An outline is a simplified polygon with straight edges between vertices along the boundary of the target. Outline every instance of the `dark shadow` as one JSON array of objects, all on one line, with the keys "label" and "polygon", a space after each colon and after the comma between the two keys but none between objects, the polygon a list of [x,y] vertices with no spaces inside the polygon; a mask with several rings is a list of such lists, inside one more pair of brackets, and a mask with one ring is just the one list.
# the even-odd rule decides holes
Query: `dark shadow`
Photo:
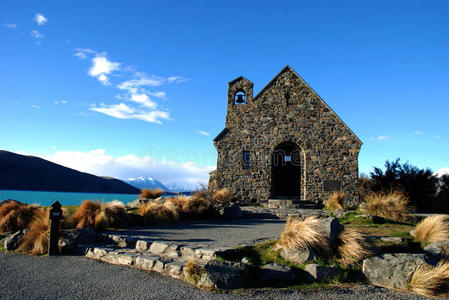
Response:
[{"label": "dark shadow", "polygon": [[300,182],[301,178],[300,161],[301,155],[299,147],[295,144],[291,142],[284,142],[277,146],[274,150],[272,157],[272,198],[284,198],[286,197],[299,200],[300,196]]}]

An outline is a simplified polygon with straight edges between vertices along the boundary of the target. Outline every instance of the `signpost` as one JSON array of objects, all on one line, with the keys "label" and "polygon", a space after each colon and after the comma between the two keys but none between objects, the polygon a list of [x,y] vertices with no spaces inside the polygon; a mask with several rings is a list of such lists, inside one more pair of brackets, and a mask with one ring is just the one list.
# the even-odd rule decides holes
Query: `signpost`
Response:
[{"label": "signpost", "polygon": [[49,256],[53,255],[57,255],[59,254],[58,247],[59,233],[60,227],[60,220],[62,217],[62,213],[61,204],[57,201],[51,205],[50,214],[50,226],[49,247],[48,252]]}]

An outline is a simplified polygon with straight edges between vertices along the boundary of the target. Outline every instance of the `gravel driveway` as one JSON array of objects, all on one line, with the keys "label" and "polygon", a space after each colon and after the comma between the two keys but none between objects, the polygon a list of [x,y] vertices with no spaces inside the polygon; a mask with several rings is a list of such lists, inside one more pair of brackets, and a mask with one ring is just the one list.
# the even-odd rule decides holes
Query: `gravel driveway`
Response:
[{"label": "gravel driveway", "polygon": [[144,271],[128,267],[107,264],[82,257],[69,256],[49,257],[33,257],[25,255],[12,253],[0,253],[0,299],[346,299],[426,299],[412,294],[391,291],[381,288],[368,286],[350,287],[336,287],[320,289],[275,289],[239,290],[227,294],[200,290],[182,281],[168,277],[164,277],[156,273]]}]

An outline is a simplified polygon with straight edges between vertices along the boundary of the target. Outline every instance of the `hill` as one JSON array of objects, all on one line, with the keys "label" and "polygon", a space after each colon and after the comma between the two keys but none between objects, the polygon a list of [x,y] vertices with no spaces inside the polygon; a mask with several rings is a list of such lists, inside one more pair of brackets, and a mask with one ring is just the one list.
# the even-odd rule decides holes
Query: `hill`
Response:
[{"label": "hill", "polygon": [[8,151],[0,150],[0,189],[23,190],[59,191],[74,192],[109,193],[124,193],[135,194],[139,193],[139,189],[132,186],[117,179],[106,177],[100,177],[90,174],[77,171],[51,162],[38,157],[21,155]]}]

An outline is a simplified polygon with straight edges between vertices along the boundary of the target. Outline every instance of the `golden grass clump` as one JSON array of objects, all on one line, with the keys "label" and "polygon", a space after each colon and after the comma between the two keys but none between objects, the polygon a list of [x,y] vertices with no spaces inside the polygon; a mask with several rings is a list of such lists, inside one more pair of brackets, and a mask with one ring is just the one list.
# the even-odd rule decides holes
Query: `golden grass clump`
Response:
[{"label": "golden grass clump", "polygon": [[374,254],[370,249],[371,248],[369,243],[364,235],[355,229],[351,228],[346,228],[335,238],[335,248],[337,261],[345,265],[350,265]]},{"label": "golden grass clump", "polygon": [[99,201],[84,200],[72,216],[74,226],[77,228],[85,228],[92,227],[99,231],[104,230],[108,227],[121,228],[128,226],[128,215],[125,208],[121,202],[115,201],[101,205]]},{"label": "golden grass clump", "polygon": [[371,193],[365,197],[365,201],[367,210],[370,215],[378,216],[395,221],[404,222],[408,220],[407,211],[409,203],[409,199],[403,192],[397,191],[392,191],[388,193]]},{"label": "golden grass clump", "polygon": [[429,243],[441,241],[442,242],[449,241],[449,217],[442,215],[434,215],[427,217],[423,220],[416,226],[415,233],[415,239],[423,245],[425,245]]},{"label": "golden grass clump", "polygon": [[429,265],[424,263],[420,265],[414,273],[411,280],[410,285],[412,291],[418,294],[428,297],[449,297],[449,261],[444,261],[440,261],[436,267]]},{"label": "golden grass clump", "polygon": [[147,203],[142,203],[139,207],[138,211],[144,218],[144,225],[158,224],[162,224],[171,223],[179,221],[179,212],[176,207],[172,202],[165,201],[163,204],[151,201]]},{"label": "golden grass clump", "polygon": [[284,231],[282,232],[279,240],[275,247],[276,249],[297,250],[308,248],[312,250],[319,255],[325,257],[329,256],[332,251],[327,236],[321,229],[319,224],[320,220],[316,217],[309,217],[302,221],[300,219],[289,217],[287,220]]},{"label": "golden grass clump", "polygon": [[186,263],[185,270],[185,271],[187,275],[187,279],[194,283],[197,283],[200,279],[204,271],[198,264],[195,260],[191,259]]},{"label": "golden grass clump", "polygon": [[158,188],[156,189],[151,189],[153,190],[147,189],[142,189],[140,194],[139,196],[140,198],[149,199],[155,199],[163,195],[164,191],[162,189]]},{"label": "golden grass clump", "polygon": [[182,209],[183,214],[187,217],[185,218],[190,218],[194,219],[196,218],[207,217],[212,205],[211,201],[199,193],[195,193],[195,194],[191,196],[188,200],[184,202]]},{"label": "golden grass clump", "polygon": [[214,193],[212,197],[213,200],[219,202],[228,202],[232,200],[232,196],[231,191],[227,188],[222,188]]},{"label": "golden grass clump", "polygon": [[28,228],[30,224],[34,218],[39,212],[40,208],[34,205],[23,204],[15,201],[9,201],[9,202],[0,206],[0,233],[11,232],[15,232],[24,229]]},{"label": "golden grass clump", "polygon": [[44,209],[39,209],[29,227],[29,231],[24,235],[20,244],[17,250],[21,252],[25,252],[29,253],[33,255],[42,255],[48,253],[49,242],[49,238],[50,224],[49,215],[50,211],[49,209],[43,210]]},{"label": "golden grass clump", "polygon": [[331,210],[343,210],[346,208],[345,201],[347,197],[346,193],[342,192],[334,192],[329,196],[327,200],[324,201],[324,205],[326,209]]}]

